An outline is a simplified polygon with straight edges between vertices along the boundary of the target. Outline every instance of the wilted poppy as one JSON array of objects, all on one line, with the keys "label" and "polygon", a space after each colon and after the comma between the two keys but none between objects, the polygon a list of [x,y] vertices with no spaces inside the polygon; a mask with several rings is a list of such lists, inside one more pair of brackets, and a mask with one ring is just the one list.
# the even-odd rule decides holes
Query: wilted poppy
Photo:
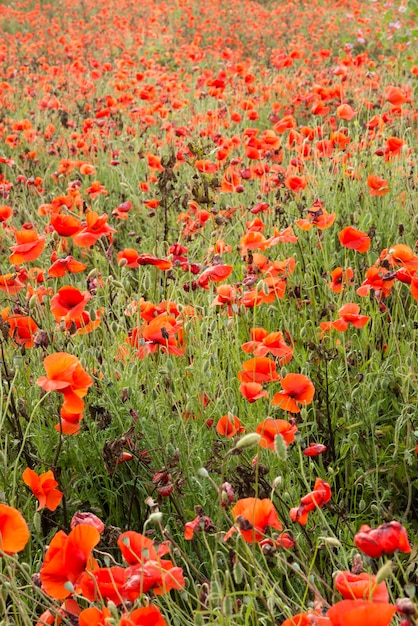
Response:
[{"label": "wilted poppy", "polygon": [[397,521],[391,521],[380,526],[374,529],[367,525],[362,525],[359,531],[354,538],[355,545],[365,554],[373,558],[377,558],[385,554],[389,554],[397,550],[407,553],[411,553],[411,547],[408,540],[406,529]]},{"label": "wilted poppy", "polygon": [[302,525],[306,525],[307,524],[309,512],[322,507],[331,499],[331,490],[329,484],[324,481],[320,478],[317,478],[314,486],[314,490],[305,496],[301,498],[299,507],[293,508],[290,511],[290,517],[293,522],[297,522]]}]

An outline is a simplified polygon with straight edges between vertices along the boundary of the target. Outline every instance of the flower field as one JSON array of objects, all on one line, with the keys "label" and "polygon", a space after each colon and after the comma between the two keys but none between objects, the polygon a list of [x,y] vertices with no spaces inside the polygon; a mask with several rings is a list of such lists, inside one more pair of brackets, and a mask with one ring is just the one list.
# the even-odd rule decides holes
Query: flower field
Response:
[{"label": "flower field", "polygon": [[98,0],[0,0],[0,626],[272,626],[417,626],[418,568],[418,286],[417,129],[417,16],[408,0],[234,1],[230,2]]}]

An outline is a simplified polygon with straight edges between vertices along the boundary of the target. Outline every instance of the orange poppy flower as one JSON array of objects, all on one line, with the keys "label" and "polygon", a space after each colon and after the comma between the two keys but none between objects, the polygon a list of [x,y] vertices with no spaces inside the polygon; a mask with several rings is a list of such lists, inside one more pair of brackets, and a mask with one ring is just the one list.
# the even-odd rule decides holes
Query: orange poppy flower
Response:
[{"label": "orange poppy flower", "polygon": [[264,448],[275,449],[275,440],[277,436],[281,436],[286,446],[289,446],[295,439],[295,435],[298,431],[296,426],[291,424],[285,420],[278,419],[276,420],[269,417],[257,425],[255,432],[261,435],[259,445]]},{"label": "orange poppy flower", "polygon": [[205,289],[209,289],[209,281],[219,282],[229,277],[233,270],[233,266],[226,265],[222,264],[217,265],[213,265],[207,268],[202,272],[198,278],[197,283],[199,286]]},{"label": "orange poppy flower", "polygon": [[225,536],[223,540],[227,541],[233,533],[239,531],[243,538],[248,543],[256,543],[262,540],[268,527],[274,528],[278,530],[282,530],[282,525],[279,519],[275,508],[271,500],[267,499],[249,498],[238,500],[231,510],[231,514],[238,525],[232,527]]},{"label": "orange poppy flower", "polygon": [[167,623],[161,614],[158,608],[152,606],[149,606],[136,609],[127,615],[123,615],[119,623],[119,626],[167,626]]},{"label": "orange poppy flower", "polygon": [[373,600],[373,602],[388,602],[389,596],[386,583],[383,581],[378,584],[375,576],[371,574],[364,572],[360,574],[353,574],[347,571],[341,571],[335,576],[334,581],[335,586],[345,599],[356,599]]},{"label": "orange poppy flower", "polygon": [[82,293],[75,287],[68,285],[60,288],[57,293],[52,298],[50,302],[50,309],[55,318],[58,323],[62,320],[67,321],[76,320],[80,318],[88,301],[92,298],[91,294],[87,291]]},{"label": "orange poppy flower", "polygon": [[5,553],[11,555],[21,551],[25,548],[30,536],[29,530],[26,522],[21,513],[16,509],[10,506],[4,504],[0,504],[0,550]]},{"label": "orange poppy flower", "polygon": [[64,352],[60,352],[49,355],[45,358],[43,364],[46,372],[46,376],[42,376],[35,382],[46,391],[56,391],[64,395],[64,409],[70,413],[78,413],[83,411],[84,407],[84,403],[82,399],[87,393],[88,388],[94,383],[91,378],[85,371],[81,365],[77,357]]},{"label": "orange poppy flower", "polygon": [[366,626],[389,626],[390,623],[397,609],[395,605],[381,602],[370,602],[366,600],[344,600],[336,604],[329,609],[326,616],[331,620],[332,626]]},{"label": "orange poppy flower", "polygon": [[299,507],[292,508],[289,513],[292,521],[297,522],[302,525],[307,525],[309,512],[322,507],[331,499],[331,490],[329,484],[325,482],[320,478],[317,478],[314,486],[314,490],[305,496],[301,498]]},{"label": "orange poppy flower", "polygon": [[378,175],[370,174],[368,177],[367,181],[369,189],[370,196],[380,196],[384,195],[390,191],[388,181],[377,176]]},{"label": "orange poppy flower", "polygon": [[392,521],[381,525],[377,528],[373,529],[366,525],[361,526],[359,532],[355,535],[354,540],[355,546],[365,554],[373,558],[377,558],[385,554],[389,554],[398,550],[407,553],[411,553],[411,547],[408,540],[406,529],[397,521]]},{"label": "orange poppy flower", "polygon": [[385,89],[384,96],[387,101],[391,104],[395,106],[400,106],[408,101],[403,90],[396,86],[388,85]]},{"label": "orange poppy flower", "polygon": [[[284,340],[283,333],[279,332],[268,333],[263,329],[259,329],[251,329],[251,336],[254,337],[259,336],[260,340],[253,339],[253,340],[242,345],[241,348],[246,352],[253,352],[256,357],[264,356],[270,353],[279,359],[279,364],[282,366],[292,360],[293,356],[293,347],[288,345]],[[260,331],[264,332],[262,337]]]},{"label": "orange poppy flower", "polygon": [[352,227],[353,226],[349,226],[340,231],[338,236],[340,241],[341,245],[347,248],[355,250],[361,253],[365,253],[369,250],[371,241],[367,234]]},{"label": "orange poppy flower", "polygon": [[48,269],[48,277],[61,277],[65,276],[67,272],[74,273],[78,273],[83,271],[86,269],[86,265],[76,260],[70,255],[64,258],[58,259],[54,261],[52,266]]},{"label": "orange poppy flower", "polygon": [[55,479],[52,471],[50,470],[38,476],[32,469],[28,468],[23,472],[22,476],[24,483],[29,486],[35,496],[38,500],[39,505],[37,509],[38,511],[46,507],[48,510],[55,511],[62,499],[64,493],[56,489],[58,483]]},{"label": "orange poppy flower", "polygon": [[229,414],[221,417],[218,421],[216,425],[216,431],[221,435],[230,438],[245,431],[245,428],[241,424],[241,422],[238,417]]},{"label": "orange poppy flower", "polygon": [[6,321],[9,327],[9,335],[17,346],[23,346],[26,348],[30,348],[34,346],[34,336],[39,329],[38,326],[32,317],[28,316],[15,314],[7,317],[5,321]]},{"label": "orange poppy flower", "polygon": [[74,599],[68,598],[63,603],[60,608],[48,610],[48,609],[40,616],[36,626],[45,626],[46,624],[52,626],[59,626],[62,622],[61,618],[65,618],[70,619],[74,618],[74,622],[79,615],[81,610],[78,604]]},{"label": "orange poppy flower", "polygon": [[345,269],[345,270],[341,267],[336,267],[331,273],[331,282],[328,283],[329,288],[335,293],[341,293],[345,287],[353,282],[354,274],[353,270],[350,268]]},{"label": "orange poppy flower", "polygon": [[294,413],[299,413],[300,411],[298,404],[306,405],[311,403],[315,393],[315,387],[309,378],[302,374],[289,374],[281,380],[282,391],[275,394],[271,402],[273,404],[278,406],[284,410]]},{"label": "orange poppy flower", "polygon": [[116,232],[114,228],[110,227],[107,223],[108,218],[107,214],[98,215],[98,213],[94,211],[90,211],[86,216],[86,222],[82,224],[82,229],[73,236],[73,241],[76,246],[81,247],[89,247],[95,244],[100,237],[105,236],[109,238],[110,242],[112,242],[112,234]]},{"label": "orange poppy flower", "polygon": [[43,235],[39,235],[35,230],[31,229],[29,230],[15,231],[16,244],[11,247],[12,253],[9,258],[10,262],[15,265],[23,264],[24,263],[35,260],[42,254],[45,244],[46,237]]},{"label": "orange poppy flower", "polygon": [[7,221],[13,214],[13,208],[9,206],[3,205],[1,206],[0,207],[0,223]]},{"label": "orange poppy flower", "polygon": [[242,383],[254,382],[258,383],[273,382],[280,379],[279,375],[276,371],[276,363],[272,360],[266,357],[254,357],[254,358],[244,362],[242,365],[242,370],[238,372],[238,378]]},{"label": "orange poppy flower", "polygon": [[296,220],[296,225],[306,232],[315,226],[320,230],[324,230],[329,228],[333,225],[336,218],[336,212],[328,213],[321,202],[317,201],[313,205],[308,211],[308,217],[303,219]]},{"label": "orange poppy flower", "polygon": [[57,532],[51,541],[40,570],[40,577],[43,589],[46,594],[56,599],[63,599],[72,594],[71,587],[74,588],[91,559],[91,552],[100,540],[100,535],[96,528],[86,524],[79,524],[68,535],[62,531]]},{"label": "orange poppy flower", "polygon": [[367,270],[365,279],[356,291],[359,296],[367,296],[373,289],[377,298],[379,298],[382,294],[385,298],[389,295],[396,280],[396,276],[393,272],[391,273],[381,267],[372,267]]},{"label": "orange poppy flower", "polygon": [[293,616],[289,618],[282,622],[281,626],[312,626],[312,624],[319,626],[333,626],[329,618],[323,616],[319,609],[318,611],[309,611],[306,613],[301,613]]},{"label": "orange poppy flower", "polygon": [[92,571],[86,571],[82,573],[78,581],[78,584],[81,590],[81,594],[86,598],[92,602],[99,600],[106,601],[111,601],[116,605],[122,604],[127,598],[124,590],[124,586],[126,582],[126,569],[119,566],[114,566],[106,568],[97,568]]},{"label": "orange poppy flower", "polygon": [[89,608],[82,610],[78,617],[79,622],[79,626],[107,626],[112,615],[107,607],[100,609],[96,607],[89,607]]},{"label": "orange poppy flower", "polygon": [[62,237],[70,237],[74,235],[79,232],[82,228],[82,224],[80,220],[72,215],[59,213],[55,213],[51,216],[50,223],[54,231],[55,231]]},{"label": "orange poppy flower", "polygon": [[369,316],[359,315],[360,307],[356,304],[352,303],[348,303],[341,307],[338,312],[339,316],[337,320],[330,322],[326,322],[320,323],[320,327],[324,332],[332,328],[333,328],[341,332],[345,332],[350,324],[357,328],[362,328],[367,324],[370,318]]},{"label": "orange poppy flower", "polygon": [[347,104],[343,104],[336,108],[338,109],[336,110],[337,118],[347,121],[350,121],[355,117],[357,113],[353,110],[351,106]]},{"label": "orange poppy flower", "polygon": [[4,275],[0,275],[0,290],[10,295],[14,295],[20,292],[24,288],[24,284],[17,273],[9,273]]},{"label": "orange poppy flower", "polygon": [[286,188],[296,193],[302,191],[306,188],[307,184],[306,179],[302,176],[292,175],[288,175],[285,180],[285,184]]},{"label": "orange poppy flower", "polygon": [[263,390],[262,384],[254,382],[243,382],[239,388],[241,393],[248,401],[248,402],[252,403],[259,399],[263,397],[268,397],[268,392]]}]

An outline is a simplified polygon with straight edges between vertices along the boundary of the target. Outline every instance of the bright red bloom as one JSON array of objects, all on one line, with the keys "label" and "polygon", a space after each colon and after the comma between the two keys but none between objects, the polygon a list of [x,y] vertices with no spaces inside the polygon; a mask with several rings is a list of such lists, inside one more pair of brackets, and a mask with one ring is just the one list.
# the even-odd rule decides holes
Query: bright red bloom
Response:
[{"label": "bright red bloom", "polygon": [[299,413],[300,411],[298,404],[306,405],[312,402],[315,392],[315,388],[311,380],[303,374],[289,374],[281,380],[281,385],[283,390],[275,394],[271,402],[273,404],[278,406],[284,410],[294,413]]},{"label": "bright red bloom", "polygon": [[67,272],[74,273],[78,273],[83,271],[86,269],[86,265],[76,260],[71,256],[67,256],[67,257],[55,260],[51,266],[48,271],[48,277],[61,277],[65,276]]},{"label": "bright red bloom", "polygon": [[238,379],[242,382],[246,383],[251,382],[261,383],[278,381],[280,377],[276,371],[276,365],[274,361],[266,357],[254,357],[254,358],[244,362],[242,365],[242,370],[238,372]]},{"label": "bright red bloom", "polygon": [[200,275],[197,280],[197,284],[204,289],[209,289],[209,281],[215,282],[219,282],[229,277],[233,270],[233,266],[220,264],[216,265],[213,265],[204,270]]},{"label": "bright red bloom", "polygon": [[221,435],[230,438],[245,431],[245,428],[241,424],[241,422],[238,417],[229,414],[221,417],[218,421],[216,425],[216,431]]},{"label": "bright red bloom", "polygon": [[274,332],[269,334],[262,328],[254,328],[250,331],[252,340],[242,345],[241,348],[246,352],[253,352],[256,357],[261,357],[265,356],[269,353],[279,358],[279,363],[281,366],[286,364],[292,360],[293,354],[293,347],[288,345],[284,340],[283,333],[279,332]]},{"label": "bright red bloom", "polygon": [[89,211],[86,216],[86,220],[82,225],[82,229],[73,236],[73,241],[76,246],[81,247],[89,247],[95,244],[100,237],[105,236],[109,238],[110,242],[112,241],[112,234],[117,231],[107,224],[108,217],[107,213],[100,216],[94,211]]},{"label": "bright red bloom", "polygon": [[341,307],[338,312],[339,316],[337,320],[330,322],[324,322],[320,323],[320,328],[324,332],[333,328],[338,331],[345,332],[348,328],[350,324],[356,328],[362,328],[369,322],[370,316],[359,315],[360,307],[356,304],[352,303],[348,303]]},{"label": "bright red bloom", "polygon": [[364,253],[368,251],[370,247],[370,239],[367,234],[352,227],[353,226],[349,226],[340,231],[339,236],[340,244],[343,246],[350,249],[353,249],[361,253]]},{"label": "bright red bloom", "polygon": [[378,175],[370,174],[367,179],[369,190],[370,196],[380,196],[384,195],[390,191],[388,181],[377,176]]},{"label": "bright red bloom", "polygon": [[302,454],[307,457],[312,457],[317,456],[321,454],[326,451],[327,447],[325,445],[318,443],[310,443],[308,447],[303,450]]},{"label": "bright red bloom", "polygon": [[51,216],[50,223],[52,227],[60,236],[69,237],[73,236],[77,233],[82,229],[82,225],[80,220],[72,215],[59,213],[55,213]]},{"label": "bright red bloom", "polygon": [[396,611],[396,606],[381,602],[371,602],[364,600],[356,599],[358,600],[344,600],[336,604],[329,609],[326,616],[331,620],[332,626],[389,626],[390,623]]},{"label": "bright red bloom", "polygon": [[5,553],[10,555],[21,551],[25,548],[30,536],[29,530],[26,522],[21,513],[16,509],[10,506],[4,504],[0,504],[0,550]]},{"label": "bright red bloom", "polygon": [[76,320],[80,318],[84,311],[86,304],[92,297],[88,290],[82,293],[75,287],[68,285],[61,287],[51,300],[50,305],[51,311],[58,323],[62,320],[67,321]]},{"label": "bright red bloom", "polygon": [[11,246],[12,254],[9,258],[11,264],[18,265],[35,260],[42,254],[45,244],[46,237],[43,235],[39,235],[34,229],[15,231],[16,243],[12,248]]},{"label": "bright red bloom", "polygon": [[39,377],[36,383],[46,391],[57,391],[64,395],[64,409],[70,413],[78,413],[83,411],[84,407],[84,403],[82,399],[87,393],[88,388],[94,383],[91,378],[85,371],[81,365],[77,357],[64,352],[59,352],[50,355],[44,359],[43,365],[46,371],[46,376]]},{"label": "bright red bloom", "polygon": [[397,550],[407,553],[411,553],[411,547],[408,540],[406,529],[397,521],[392,521],[382,525],[377,528],[373,529],[366,525],[362,525],[359,531],[354,538],[355,545],[365,554],[373,558],[377,558],[385,554],[389,554]]},{"label": "bright red bloom", "polygon": [[53,538],[45,555],[40,574],[43,590],[50,596],[57,599],[64,599],[71,594],[71,584],[74,588],[87,566],[91,557],[91,552],[100,540],[99,532],[93,526],[81,524],[71,531],[68,535],[60,530]]},{"label": "bright red bloom", "polygon": [[241,384],[239,389],[242,395],[251,403],[252,403],[259,399],[263,397],[268,397],[268,392],[263,390],[262,384],[254,382],[245,382]]},{"label": "bright red bloom", "polygon": [[335,586],[345,599],[356,599],[373,600],[373,602],[388,602],[389,596],[385,580],[377,585],[376,576],[365,572],[358,574],[353,574],[347,571],[341,571],[335,576],[334,581]]},{"label": "bright red bloom", "polygon": [[320,478],[317,478],[314,486],[314,490],[305,496],[301,498],[299,507],[293,508],[290,511],[290,517],[293,522],[297,522],[302,525],[306,525],[307,524],[309,512],[322,507],[331,499],[331,490],[329,484],[325,482]]},{"label": "bright red bloom", "polygon": [[23,346],[26,348],[32,348],[34,345],[34,336],[39,329],[39,328],[33,318],[29,316],[16,314],[8,316],[2,316],[9,327],[9,335],[17,346]]},{"label": "bright red bloom", "polygon": [[261,435],[259,445],[264,448],[275,449],[275,439],[277,436],[281,436],[286,446],[289,446],[295,439],[295,435],[298,431],[296,426],[291,424],[285,420],[269,418],[267,418],[257,425],[255,432]]},{"label": "bright red bloom", "polygon": [[327,284],[334,293],[341,293],[346,286],[353,282],[354,274],[353,270],[350,268],[345,269],[345,270],[341,267],[336,267],[331,273],[331,281]]},{"label": "bright red bloom", "polygon": [[227,541],[233,533],[238,530],[247,543],[255,543],[262,540],[268,527],[274,528],[280,531],[282,530],[282,525],[273,504],[269,499],[247,498],[238,501],[231,510],[232,515],[237,524],[237,527],[232,527],[225,536],[223,540]]},{"label": "bright red bloom", "polygon": [[38,511],[46,507],[48,509],[54,512],[61,502],[64,493],[56,489],[58,483],[55,479],[52,471],[50,470],[38,476],[32,469],[28,468],[23,472],[22,476],[24,483],[29,486],[35,496],[38,500],[39,505],[37,509]]}]

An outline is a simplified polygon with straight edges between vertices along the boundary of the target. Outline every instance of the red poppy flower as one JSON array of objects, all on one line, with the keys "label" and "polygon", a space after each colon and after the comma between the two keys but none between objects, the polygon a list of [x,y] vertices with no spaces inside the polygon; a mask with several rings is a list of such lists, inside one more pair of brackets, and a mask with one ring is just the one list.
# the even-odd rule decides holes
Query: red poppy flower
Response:
[{"label": "red poppy flower", "polygon": [[377,528],[373,529],[366,525],[362,525],[359,531],[354,538],[355,545],[365,554],[373,558],[377,558],[385,554],[389,554],[397,550],[407,553],[411,553],[411,547],[408,540],[406,529],[397,521],[392,521],[382,525]]},{"label": "red poppy flower", "polygon": [[258,383],[273,382],[280,379],[279,375],[276,371],[276,363],[272,360],[266,357],[254,357],[254,358],[244,362],[242,365],[242,370],[238,372],[238,379],[243,383],[254,382]]},{"label": "red poppy flower", "polygon": [[238,525],[232,527],[225,536],[223,540],[227,541],[234,532],[239,531],[242,536],[247,543],[255,543],[262,540],[268,527],[274,528],[280,531],[282,530],[282,525],[273,504],[269,499],[247,498],[238,501],[231,510],[231,514]]},{"label": "red poppy flower", "polygon": [[23,315],[16,314],[14,315],[8,316],[4,319],[9,327],[9,335],[17,346],[23,346],[26,348],[32,348],[34,345],[34,336],[39,329],[38,326],[32,317]]},{"label": "red poppy flower", "polygon": [[79,232],[82,228],[82,224],[80,220],[73,215],[58,213],[54,213],[51,217],[50,224],[54,230],[61,236],[66,237],[70,237],[74,235]]},{"label": "red poppy flower", "polygon": [[291,424],[285,420],[269,418],[267,418],[256,426],[256,433],[261,434],[259,445],[264,448],[275,449],[275,439],[277,436],[281,436],[286,446],[289,446],[295,439],[295,435],[298,431],[296,426]]},{"label": "red poppy flower", "polygon": [[373,600],[373,602],[383,602],[387,603],[389,599],[389,595],[385,581],[378,584],[375,576],[371,574],[364,572],[360,574],[353,574],[347,571],[341,571],[335,576],[334,581],[335,586],[345,599],[356,599]]},{"label": "red poppy flower", "polygon": [[91,552],[100,540],[99,532],[93,526],[81,524],[71,531],[68,535],[62,531],[57,532],[51,541],[43,562],[40,572],[40,577],[43,589],[47,595],[57,599],[64,599],[71,594],[71,586],[75,586],[79,578],[86,568],[91,557]]},{"label": "red poppy flower", "polygon": [[86,269],[86,265],[76,260],[71,256],[67,256],[67,257],[55,260],[51,266],[48,271],[48,277],[61,277],[65,276],[67,272],[74,273],[78,273],[83,271]]},{"label": "red poppy flower", "polygon": [[328,283],[329,288],[335,293],[341,293],[345,287],[353,282],[354,274],[353,270],[350,268],[345,269],[345,270],[341,267],[336,267],[331,273],[331,282]]},{"label": "red poppy flower", "polygon": [[79,626],[107,626],[112,615],[107,607],[100,609],[96,607],[89,607],[89,608],[82,610],[78,617],[79,622]]},{"label": "red poppy flower", "polygon": [[297,522],[302,525],[306,525],[307,524],[309,512],[322,507],[331,499],[331,490],[329,484],[325,482],[320,478],[317,478],[314,486],[314,490],[305,496],[301,498],[299,507],[293,508],[290,511],[290,517],[293,522]]},{"label": "red poppy flower", "polygon": [[408,102],[404,92],[401,88],[395,86],[389,85],[385,89],[384,96],[386,100],[395,106],[400,106],[406,102]]},{"label": "red poppy flower", "polygon": [[195,532],[210,532],[214,530],[214,526],[212,520],[208,517],[204,515],[198,515],[195,519],[189,522],[185,523],[184,530],[184,538],[187,540],[191,540],[193,537]]},{"label": "red poppy flower", "polygon": [[380,178],[376,175],[370,174],[367,179],[369,190],[370,196],[380,196],[384,195],[390,191],[387,180]]},{"label": "red poppy flower", "polygon": [[353,249],[361,253],[364,253],[368,251],[370,247],[370,239],[367,234],[362,231],[357,230],[350,226],[349,226],[340,231],[339,236],[340,244],[343,246],[350,249]]},{"label": "red poppy flower", "polygon": [[18,265],[35,260],[42,254],[45,244],[46,237],[43,235],[39,235],[35,230],[31,229],[29,230],[15,231],[16,244],[11,247],[12,254],[9,258],[11,264]]},{"label": "red poppy flower", "polygon": [[13,210],[12,207],[3,205],[1,206],[0,207],[0,223],[7,221],[13,214]]},{"label": "red poppy flower", "polygon": [[241,422],[238,417],[229,414],[221,417],[216,425],[216,431],[221,435],[230,438],[245,431],[245,428],[241,424]]},{"label": "red poppy flower", "polygon": [[54,512],[61,502],[64,493],[56,489],[59,483],[55,480],[53,472],[50,470],[38,476],[32,469],[28,468],[23,472],[22,476],[24,483],[29,486],[35,496],[38,500],[39,505],[37,509],[38,511],[46,507],[46,508]]},{"label": "red poppy flower", "polygon": [[320,328],[324,332],[333,328],[338,331],[345,332],[350,324],[357,328],[362,328],[369,322],[370,316],[359,315],[360,307],[356,304],[352,303],[348,303],[341,307],[338,312],[339,316],[337,320],[330,322],[324,322],[320,323]]},{"label": "red poppy flower", "polygon": [[18,293],[23,289],[25,285],[20,276],[16,273],[9,273],[4,275],[0,275],[0,291],[2,291],[9,295],[14,295]]},{"label": "red poppy flower", "polygon": [[336,604],[329,609],[326,616],[331,620],[332,626],[389,626],[390,623],[396,611],[396,606],[381,602],[376,603],[358,599],[359,600],[344,600]]},{"label": "red poppy flower", "polygon": [[248,402],[252,403],[259,399],[263,397],[268,397],[268,392],[263,390],[262,384],[254,382],[243,382],[239,388],[241,393],[248,401]]},{"label": "red poppy flower", "polygon": [[100,237],[105,236],[109,238],[110,242],[112,241],[112,234],[117,231],[107,224],[108,217],[107,213],[100,216],[94,211],[90,211],[86,216],[86,222],[82,224],[82,229],[73,236],[73,241],[76,246],[81,247],[89,247],[95,244]]},{"label": "red poppy flower", "polygon": [[98,568],[91,571],[86,571],[82,573],[78,581],[81,590],[81,594],[86,598],[92,602],[99,600],[112,601],[116,606],[121,604],[128,598],[123,590],[126,580],[126,569],[119,566],[114,566],[107,568]]},{"label": "red poppy flower", "polygon": [[64,407],[67,412],[76,414],[83,411],[84,407],[84,403],[82,399],[87,393],[88,388],[94,383],[91,378],[85,371],[76,357],[64,352],[57,352],[46,357],[43,363],[46,372],[46,376],[42,376],[35,382],[46,391],[57,391],[64,395]]},{"label": "red poppy flower", "polygon": [[135,610],[128,614],[123,614],[119,623],[119,626],[167,626],[167,623],[161,614],[158,608],[150,605],[150,606],[140,608]]},{"label": "red poppy flower", "polygon": [[50,305],[51,311],[58,323],[62,320],[67,321],[76,320],[80,318],[88,301],[92,298],[91,294],[87,291],[82,293],[75,287],[68,285],[60,288],[51,300]]},{"label": "red poppy flower", "polygon": [[215,282],[219,282],[229,277],[233,270],[233,266],[220,264],[216,265],[213,265],[204,270],[200,275],[197,280],[197,284],[204,289],[209,289],[209,281]]},{"label": "red poppy flower", "polygon": [[343,104],[338,107],[336,112],[338,118],[346,121],[350,121],[355,117],[357,113],[353,110],[351,106],[347,104]]},{"label": "red poppy flower", "polygon": [[308,447],[303,450],[302,454],[307,457],[312,457],[317,456],[321,454],[326,451],[327,447],[325,445],[318,443],[310,443]]},{"label": "red poppy flower", "polygon": [[0,504],[0,550],[5,553],[11,555],[21,551],[25,548],[30,536],[29,530],[26,522],[21,513],[16,509],[10,506],[4,504]]},{"label": "red poppy flower", "polygon": [[271,402],[273,404],[278,406],[284,410],[294,413],[299,413],[300,411],[298,404],[306,405],[311,403],[315,393],[315,388],[311,380],[303,374],[289,374],[281,380],[281,385],[283,390],[275,394]]}]

